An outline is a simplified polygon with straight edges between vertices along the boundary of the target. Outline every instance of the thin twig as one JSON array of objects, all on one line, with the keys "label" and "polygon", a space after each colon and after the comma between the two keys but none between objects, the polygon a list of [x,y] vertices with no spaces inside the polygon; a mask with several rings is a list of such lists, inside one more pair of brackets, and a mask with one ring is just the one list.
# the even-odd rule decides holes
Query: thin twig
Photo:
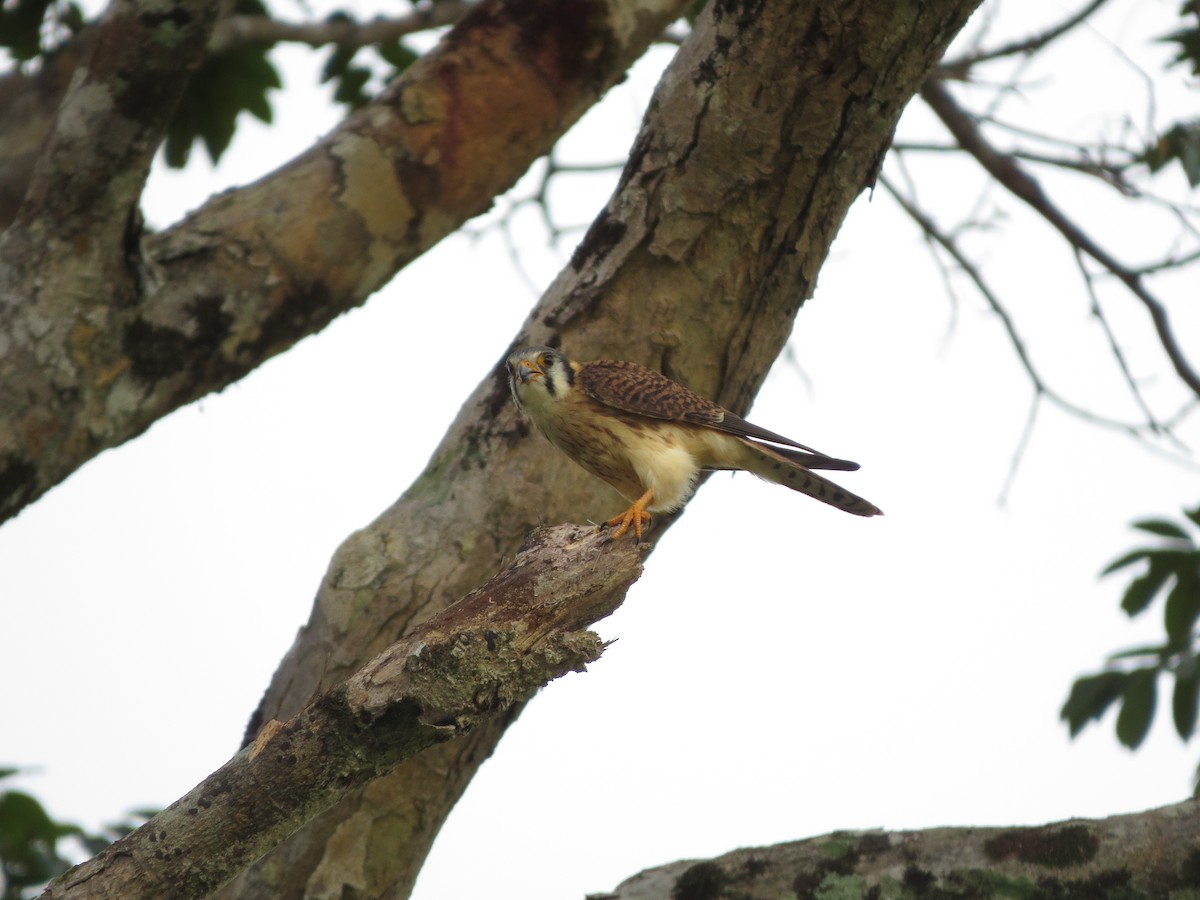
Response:
[{"label": "thin twig", "polygon": [[[1094,177],[1128,195],[1135,190],[1125,182],[1125,171],[1132,166],[1132,161],[1122,163],[1100,162],[1086,158],[1076,159],[1022,150],[1013,150],[1010,155],[1021,160],[1067,170]],[[896,142],[891,149],[899,151],[938,153],[962,153],[962,148],[956,145],[915,142]]]},{"label": "thin twig", "polygon": [[1041,399],[1046,395],[1042,392],[1035,391],[1032,398],[1028,416],[1010,460],[1010,465],[996,502],[1002,508],[1007,506],[1008,497],[1015,482],[1017,473],[1030,444]]},{"label": "thin twig", "polygon": [[333,44],[347,49],[386,43],[407,35],[456,24],[476,4],[470,0],[442,0],[437,3],[420,8],[408,15],[391,18],[376,18],[367,22],[359,22],[346,18],[331,19],[319,22],[288,22],[265,16],[240,15],[223,18],[214,28],[209,44],[209,54],[217,54],[245,45],[270,45],[278,43],[296,43],[316,47]]},{"label": "thin twig", "polygon": [[989,50],[983,50],[954,59],[944,60],[939,66],[939,71],[952,77],[961,77],[977,64],[990,60],[1017,55],[1028,55],[1040,51],[1062,35],[1072,30],[1083,22],[1104,4],[1108,0],[1093,0],[1079,11],[1051,28],[1020,40],[1011,42]]},{"label": "thin twig", "polygon": [[1069,244],[1092,258],[1122,282],[1131,293],[1140,300],[1149,313],[1162,346],[1180,379],[1200,398],[1200,377],[1187,360],[1171,328],[1168,316],[1162,304],[1146,287],[1137,271],[1121,264],[1056,207],[1043,192],[1040,186],[1013,157],[999,152],[984,137],[976,122],[955,100],[942,82],[931,77],[922,85],[921,96],[963,147],[1005,188],[1032,207],[1067,240]]},{"label": "thin twig", "polygon": [[1063,409],[1087,421],[1136,435],[1147,428],[1143,426],[1107,417],[1080,406],[1068,400],[1048,385],[1039,373],[1011,316],[976,266],[959,247],[954,238],[942,229],[925,213],[899,192],[886,177],[881,176],[879,182],[923,231],[927,237],[942,247],[955,261],[971,281],[999,319],[1020,362],[1030,379],[1036,393],[1042,395]]},{"label": "thin twig", "polygon": [[1077,249],[1073,253],[1090,301],[1090,311],[1099,324],[1107,340],[1110,350],[1135,401],[1142,412],[1151,430],[1156,433],[1162,433],[1162,427],[1147,404],[1139,386],[1134,378],[1130,369],[1123,349],[1118,341],[1100,304],[1092,273],[1088,269],[1082,252]]}]

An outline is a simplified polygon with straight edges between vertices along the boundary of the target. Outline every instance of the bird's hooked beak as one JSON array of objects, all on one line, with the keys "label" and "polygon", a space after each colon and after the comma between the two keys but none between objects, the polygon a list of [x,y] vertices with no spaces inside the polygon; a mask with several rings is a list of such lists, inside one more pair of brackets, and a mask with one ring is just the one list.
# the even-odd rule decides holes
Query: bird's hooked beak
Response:
[{"label": "bird's hooked beak", "polygon": [[515,364],[513,375],[523,385],[536,378],[543,377],[545,373],[533,363],[526,359],[522,359]]}]

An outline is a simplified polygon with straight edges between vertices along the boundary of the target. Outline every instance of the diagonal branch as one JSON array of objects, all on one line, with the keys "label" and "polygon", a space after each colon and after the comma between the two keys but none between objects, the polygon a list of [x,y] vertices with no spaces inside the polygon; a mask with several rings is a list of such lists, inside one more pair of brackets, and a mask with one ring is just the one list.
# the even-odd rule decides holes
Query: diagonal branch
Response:
[{"label": "diagonal branch", "polygon": [[90,51],[75,74],[43,146],[14,226],[5,231],[3,253],[39,251],[39,257],[69,249],[92,256],[91,278],[100,279],[120,269],[128,234],[123,226],[132,218],[157,146],[191,74],[202,60],[217,11],[217,0],[113,0],[90,40]]},{"label": "diagonal branch", "polygon": [[[816,5],[804,0],[768,0],[751,15],[735,15],[723,4],[709,4],[659,84],[617,190],[555,282],[531,312],[516,341],[562,346],[577,358],[618,357],[649,364],[739,413],[744,412],[783,345],[853,199],[870,182],[904,106],[975,6],[973,0],[929,0],[897,18],[890,8],[837,0]],[[292,716],[324,678],[340,678],[376,647],[380,637],[435,614],[464,581],[494,568],[512,536],[545,519],[603,517],[616,511],[616,494],[532,436],[514,412],[506,381],[494,368],[469,397],[423,473],[395,505],[345,541],[322,580],[311,617],[274,677],[251,727]],[[283,896],[406,896],[441,823],[502,734],[505,722],[497,720],[466,738],[423,753],[305,827],[221,892],[221,898],[273,898]],[[348,834],[370,855],[338,853]]]},{"label": "diagonal branch", "polygon": [[1018,40],[991,49],[981,50],[955,58],[943,60],[939,67],[939,72],[945,77],[954,77],[967,80],[971,69],[981,63],[1001,58],[1034,53],[1043,49],[1057,39],[1080,25],[1109,0],[1092,0],[1082,8],[1062,21],[1042,31]]},{"label": "diagonal branch", "polygon": [[[411,261],[490,205],[609,88],[685,5],[685,0],[490,0],[477,8],[379,97],[315,146],[253,185],[221,195],[161,235],[140,236],[125,214],[106,220],[91,209],[65,221],[97,231],[119,267],[100,276],[74,248],[38,242],[30,229],[10,227],[0,248],[0,345],[5,353],[0,381],[0,522],[12,515],[98,453],[132,438],[177,407],[226,386],[366,299]],[[143,171],[111,172],[105,182],[124,199],[136,197]],[[85,134],[104,133],[106,119],[97,114]],[[145,154],[158,143],[146,134]],[[63,209],[78,207],[68,196]]]},{"label": "diagonal branch", "polygon": [[951,132],[962,148],[972,155],[999,183],[1030,206],[1064,237],[1071,246],[1091,257],[1121,282],[1147,309],[1164,350],[1179,377],[1193,393],[1200,397],[1200,376],[1189,363],[1173,332],[1164,306],[1146,287],[1139,272],[1120,263],[1052,203],[1038,184],[1012,156],[999,152],[987,141],[977,123],[955,100],[943,83],[938,78],[928,78],[921,89],[921,96]]},{"label": "diagonal branch", "polygon": [[[1070,401],[1047,384],[1034,363],[1012,317],[975,264],[959,247],[957,241],[911,200],[903,195],[887,178],[881,177],[880,182],[906,213],[922,230],[925,235],[948,254],[974,285],[976,289],[999,319],[1020,362],[1034,388],[1035,398],[1044,397],[1064,410],[1092,423],[1135,434],[1147,427],[1104,416]],[[1149,431],[1159,431],[1158,427],[1151,417]]]},{"label": "diagonal branch", "polygon": [[429,747],[471,732],[478,724],[501,713],[552,680],[598,659],[605,646],[587,627],[615,611],[641,572],[640,548],[631,541],[613,542],[599,529],[561,526],[534,531],[505,571],[383,651],[343,683],[322,694],[285,723],[274,722],[259,739],[146,824],[56,880],[41,896],[65,900],[205,897],[332,803]]}]

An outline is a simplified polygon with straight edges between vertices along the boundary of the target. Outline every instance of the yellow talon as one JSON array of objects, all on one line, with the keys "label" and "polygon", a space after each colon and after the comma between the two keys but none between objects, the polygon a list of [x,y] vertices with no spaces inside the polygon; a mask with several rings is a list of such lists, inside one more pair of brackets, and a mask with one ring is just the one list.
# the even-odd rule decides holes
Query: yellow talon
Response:
[{"label": "yellow talon", "polygon": [[640,542],[643,534],[643,527],[651,521],[651,515],[646,508],[653,499],[654,490],[648,490],[624,512],[608,520],[606,525],[610,527],[616,526],[616,530],[612,536],[612,540],[617,540],[625,534],[632,525],[637,541]]}]

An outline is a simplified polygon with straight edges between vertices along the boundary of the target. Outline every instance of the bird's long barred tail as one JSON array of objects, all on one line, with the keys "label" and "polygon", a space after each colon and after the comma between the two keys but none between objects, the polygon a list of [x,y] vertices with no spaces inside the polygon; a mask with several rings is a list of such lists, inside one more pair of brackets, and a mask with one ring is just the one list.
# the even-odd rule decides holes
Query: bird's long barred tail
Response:
[{"label": "bird's long barred tail", "polygon": [[882,515],[882,511],[873,504],[810,470],[792,463],[776,454],[769,448],[747,444],[749,458],[747,470],[765,480],[782,485],[851,514],[862,516]]}]

